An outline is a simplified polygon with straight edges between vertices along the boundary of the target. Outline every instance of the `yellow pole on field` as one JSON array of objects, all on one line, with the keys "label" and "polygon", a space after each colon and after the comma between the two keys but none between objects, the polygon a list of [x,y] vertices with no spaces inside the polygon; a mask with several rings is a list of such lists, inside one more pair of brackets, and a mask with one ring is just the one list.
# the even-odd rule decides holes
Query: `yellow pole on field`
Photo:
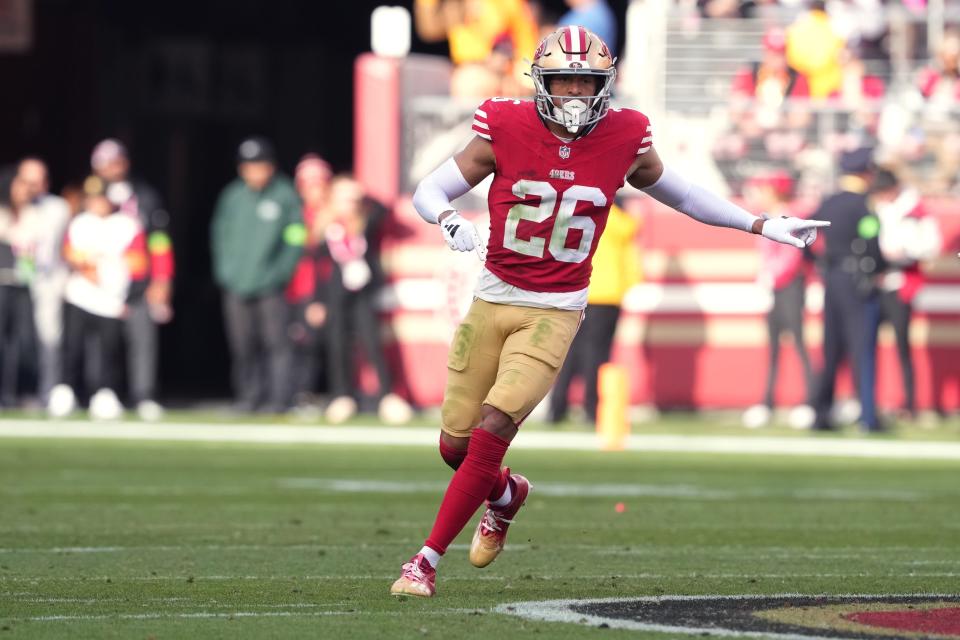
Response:
[{"label": "yellow pole on field", "polygon": [[602,450],[624,450],[626,443],[626,439],[630,431],[630,427],[628,419],[628,375],[625,367],[609,362],[602,365],[599,370],[598,389],[599,402],[598,406],[596,427]]}]

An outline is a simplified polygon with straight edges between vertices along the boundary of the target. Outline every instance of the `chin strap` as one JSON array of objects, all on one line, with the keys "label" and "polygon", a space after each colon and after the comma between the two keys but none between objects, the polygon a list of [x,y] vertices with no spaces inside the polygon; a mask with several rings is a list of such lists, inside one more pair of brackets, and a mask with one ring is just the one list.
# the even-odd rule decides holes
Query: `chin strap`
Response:
[{"label": "chin strap", "polygon": [[572,100],[565,100],[561,107],[554,106],[554,114],[557,119],[561,121],[563,125],[571,134],[576,134],[582,126],[588,112],[589,108],[586,102],[578,99]]}]

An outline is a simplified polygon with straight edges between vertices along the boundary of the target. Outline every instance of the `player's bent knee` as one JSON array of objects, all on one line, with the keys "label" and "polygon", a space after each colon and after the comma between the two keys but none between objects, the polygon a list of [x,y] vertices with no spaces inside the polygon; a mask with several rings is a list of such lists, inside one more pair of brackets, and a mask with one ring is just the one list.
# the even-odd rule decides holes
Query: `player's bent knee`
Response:
[{"label": "player's bent knee", "polygon": [[445,432],[441,432],[439,443],[439,450],[441,457],[447,465],[456,470],[460,467],[467,454],[467,447],[469,443],[469,438],[464,438],[452,436]]},{"label": "player's bent knee", "polygon": [[511,417],[499,409],[490,405],[483,405],[482,412],[483,417],[481,423],[480,428],[509,442],[515,437],[518,431],[518,427]]},{"label": "player's bent knee", "polygon": [[443,432],[455,438],[469,438],[470,434],[479,422],[480,417],[476,408],[469,403],[448,397],[444,400],[441,410],[441,422]]}]

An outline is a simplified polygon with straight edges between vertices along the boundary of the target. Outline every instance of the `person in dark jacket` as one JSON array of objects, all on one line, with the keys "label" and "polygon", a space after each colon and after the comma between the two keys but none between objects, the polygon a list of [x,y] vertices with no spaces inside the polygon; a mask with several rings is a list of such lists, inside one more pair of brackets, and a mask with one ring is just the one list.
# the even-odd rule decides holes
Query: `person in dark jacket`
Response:
[{"label": "person in dark jacket", "polygon": [[224,188],[218,199],[213,217],[211,232],[214,278],[223,291],[223,304],[228,344],[231,352],[235,407],[240,412],[260,411],[271,414],[286,411],[291,403],[289,378],[292,365],[292,344],[288,337],[289,309],[284,293],[302,253],[305,235],[299,198],[290,179],[277,171],[275,150],[265,138],[254,137],[246,140],[239,146],[237,156],[239,177]]},{"label": "person in dark jacket", "polygon": [[381,322],[375,299],[386,281],[380,261],[381,231],[388,212],[382,204],[364,195],[362,187],[352,176],[342,175],[334,178],[330,186],[329,219],[325,231],[325,243],[335,266],[328,286],[327,351],[329,362],[328,374],[333,398],[326,411],[326,419],[333,423],[343,422],[357,412],[358,406],[354,385],[355,370],[353,365],[356,346],[362,346],[365,357],[376,370],[378,381],[378,412],[382,421],[393,424],[409,421],[412,412],[406,401],[393,392],[394,381],[386,360],[381,332]]},{"label": "person in dark jacket", "polygon": [[876,350],[876,331],[869,332],[870,319],[879,313],[878,279],[884,267],[879,248],[879,222],[869,209],[867,202],[869,183],[873,170],[871,149],[862,148],[842,154],[840,161],[841,174],[839,191],[825,199],[811,218],[831,222],[831,232],[825,235],[825,250],[820,258],[821,274],[824,284],[823,335],[823,369],[814,395],[815,429],[828,430],[833,428],[830,412],[833,404],[837,369],[845,358],[851,365],[861,405],[860,423],[869,431],[881,430],[881,425],[876,410],[874,385],[875,371],[863,371],[864,350]]},{"label": "person in dark jacket", "polygon": [[124,322],[127,373],[131,401],[141,419],[151,421],[159,420],[164,412],[156,400],[159,350],[159,336],[158,325],[169,322],[172,317],[172,287],[174,272],[174,255],[169,230],[169,216],[157,191],[143,179],[130,176],[130,160],[127,148],[117,139],[105,139],[96,145],[91,156],[91,169],[105,183],[107,196],[120,212],[132,216],[146,232],[149,267],[142,277],[131,283]]},{"label": "person in dark jacket", "polygon": [[292,314],[289,332],[294,344],[294,362],[291,382],[295,408],[303,418],[315,413],[315,393],[318,389],[327,390],[326,351],[327,290],[333,273],[333,262],[325,242],[325,231],[330,220],[329,191],[332,170],[327,162],[315,154],[308,154],[302,157],[296,168],[294,176],[295,185],[303,203],[302,215],[306,233],[303,254],[286,289],[286,299],[291,306]]}]

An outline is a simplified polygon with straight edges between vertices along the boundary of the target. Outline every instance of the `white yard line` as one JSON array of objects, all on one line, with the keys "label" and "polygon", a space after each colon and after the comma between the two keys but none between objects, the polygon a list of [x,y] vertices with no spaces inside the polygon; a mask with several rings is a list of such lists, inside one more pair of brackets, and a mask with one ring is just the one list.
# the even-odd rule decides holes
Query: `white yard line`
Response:
[{"label": "white yard line", "polygon": [[[438,429],[428,428],[364,426],[337,427],[248,424],[212,424],[196,423],[146,424],[138,422],[102,423],[79,421],[56,422],[52,421],[4,420],[0,422],[0,437],[21,438],[57,438],[255,443],[272,444],[320,444],[437,446]],[[694,436],[636,434],[628,438],[626,448],[630,451],[772,455],[792,455],[900,459],[960,460],[960,442],[930,442],[810,437]],[[529,431],[520,433],[513,446],[520,449],[598,450],[601,444],[594,433]]]},{"label": "white yard line", "polygon": [[[715,558],[737,559],[746,556],[756,560],[871,559],[888,564],[917,565],[960,564],[960,560],[943,559],[944,551],[955,552],[954,547],[866,547],[862,548],[782,547],[691,546],[563,543],[550,543],[548,549],[571,551],[594,555],[665,556],[679,555],[688,557],[700,554]],[[261,544],[143,545],[91,547],[40,547],[0,548],[0,554],[93,554],[200,551],[234,552],[267,551],[286,553],[293,551],[339,551],[355,553],[359,550],[388,550],[409,546],[408,540],[373,544],[318,544],[266,545]],[[544,548],[530,544],[507,544],[507,550],[513,552],[527,552]],[[906,559],[902,557],[907,552],[937,554],[937,559]],[[456,542],[448,547],[451,551],[463,551],[469,549],[470,545]],[[885,553],[898,557],[882,558]]]},{"label": "white yard line", "polygon": [[[575,483],[537,482],[533,490],[536,495],[556,497],[615,497],[619,498],[640,497],[704,500],[731,500],[747,498],[783,498],[820,501],[827,500],[845,501],[878,500],[911,502],[930,497],[944,497],[944,493],[938,490],[935,494],[911,491],[872,489],[844,489],[828,487],[794,490],[738,489],[723,489],[705,488],[690,484],[685,485],[624,483]],[[301,478],[282,478],[277,481],[277,486],[283,489],[298,489],[345,493],[386,494],[431,493],[441,494],[447,488],[448,482],[380,480],[299,477]]]}]

